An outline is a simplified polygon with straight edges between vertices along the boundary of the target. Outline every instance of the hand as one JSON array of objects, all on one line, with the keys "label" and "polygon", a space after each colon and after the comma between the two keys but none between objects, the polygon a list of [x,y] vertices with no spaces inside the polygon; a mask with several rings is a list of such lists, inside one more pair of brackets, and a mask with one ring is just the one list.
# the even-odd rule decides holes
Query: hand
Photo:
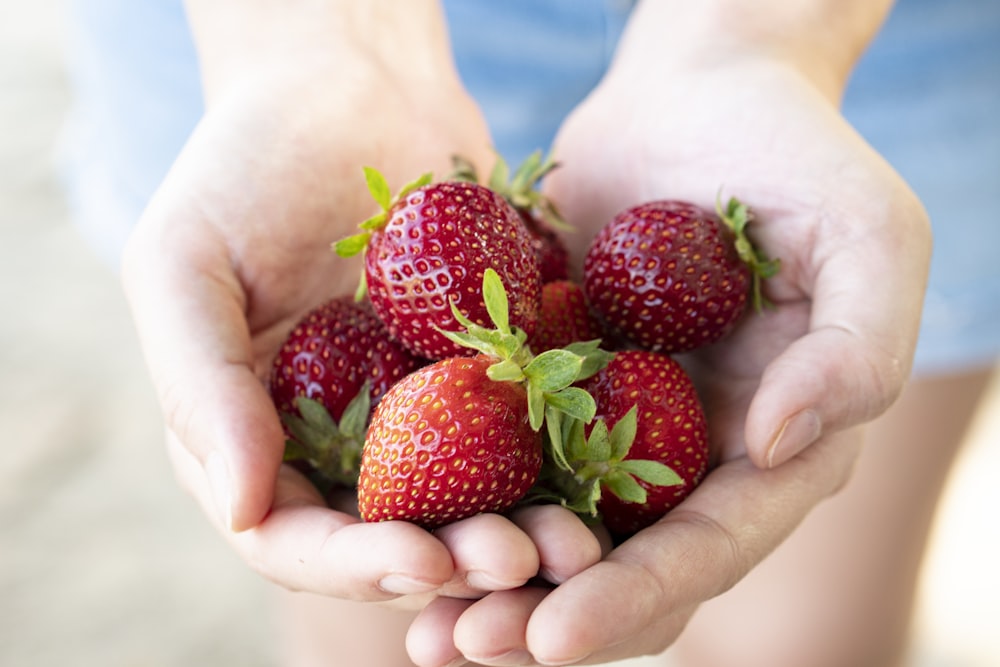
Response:
[{"label": "hand", "polygon": [[376,208],[366,193],[361,166],[376,166],[397,186],[432,168],[444,174],[454,151],[491,165],[490,137],[476,107],[444,67],[441,80],[396,78],[391,70],[360,59],[352,66],[329,67],[318,57],[285,69],[274,65],[211,87],[208,111],[140,221],[126,252],[123,279],[152,377],[163,406],[170,454],[180,483],[195,496],[218,528],[252,567],[283,586],[353,599],[382,600],[444,588],[456,596],[520,585],[537,572],[539,556],[531,538],[509,521],[483,517],[454,526],[436,536],[405,523],[362,524],[348,511],[332,511],[303,477],[281,464],[285,436],[264,385],[270,362],[287,331],[304,312],[329,297],[355,290],[361,265],[336,257],[329,244],[348,234]]},{"label": "hand", "polygon": [[549,193],[578,231],[572,239],[578,259],[594,232],[622,208],[657,198],[684,198],[711,208],[718,193],[737,196],[757,213],[750,234],[783,268],[765,287],[774,309],[749,314],[728,341],[686,358],[704,399],[717,465],[696,492],[660,522],[629,539],[601,561],[553,589],[527,588],[491,594],[476,602],[439,599],[425,609],[410,630],[408,645],[416,663],[430,667],[460,656],[486,664],[590,664],[662,651],[674,641],[699,603],[726,591],[774,549],[815,505],[845,484],[861,443],[856,426],[880,414],[896,398],[910,369],[931,246],[927,219],[918,201],[891,168],[851,130],[819,87],[787,63],[775,59],[742,57],[660,72],[656,84],[626,57],[564,125],[555,149],[562,166],[548,179]]}]

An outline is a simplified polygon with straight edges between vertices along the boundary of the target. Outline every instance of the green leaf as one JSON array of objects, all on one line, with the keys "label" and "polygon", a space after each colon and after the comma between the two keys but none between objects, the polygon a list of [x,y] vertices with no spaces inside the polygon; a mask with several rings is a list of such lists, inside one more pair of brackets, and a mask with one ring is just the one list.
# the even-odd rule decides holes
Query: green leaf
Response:
[{"label": "green leaf", "polygon": [[539,431],[544,422],[546,402],[543,392],[534,387],[529,383],[526,388],[528,404],[529,422],[533,430]]},{"label": "green leaf", "polygon": [[503,193],[507,188],[509,177],[509,169],[505,160],[498,154],[488,180],[488,184],[493,191]]},{"label": "green leaf", "polygon": [[602,484],[623,501],[630,503],[636,503],[640,504],[645,503],[647,496],[645,489],[628,473],[621,471],[612,471],[602,480]]},{"label": "green leaf", "polygon": [[300,396],[295,399],[295,405],[303,419],[306,423],[319,429],[326,433],[331,433],[335,434],[339,432],[337,425],[323,404],[313,399],[304,396]]},{"label": "green leaf", "polygon": [[771,260],[760,250],[754,247],[746,232],[746,228],[753,219],[753,215],[747,206],[734,197],[729,199],[724,209],[721,204],[721,190],[716,199],[716,211],[726,226],[733,231],[736,237],[734,246],[740,259],[750,267],[752,275],[751,298],[754,308],[759,312],[772,305],[763,295],[761,284],[762,280],[770,278],[778,273],[781,265],[780,260]]},{"label": "green leaf", "polygon": [[[541,178],[541,174],[538,174],[541,164],[542,158],[542,154],[541,150],[536,150],[526,158],[524,162],[516,169],[513,177],[509,183],[509,188],[512,194],[516,195],[525,192],[533,187],[537,181]],[[507,177],[502,183],[507,184]]]},{"label": "green leaf", "polygon": [[583,423],[590,423],[596,413],[596,404],[592,396],[584,389],[577,387],[568,387],[558,391],[545,394],[545,401],[548,405],[573,418]]},{"label": "green leaf", "polygon": [[615,465],[615,469],[626,472],[643,481],[655,486],[673,486],[683,484],[684,480],[671,468],[662,462],[649,460],[624,460]]},{"label": "green leaf", "polygon": [[335,242],[333,245],[335,252],[342,257],[352,257],[358,254],[365,249],[371,236],[370,232],[363,232],[345,238]]},{"label": "green leaf", "polygon": [[495,346],[490,342],[467,332],[449,331],[441,328],[436,325],[432,325],[434,329],[451,341],[463,347],[469,348],[488,355],[495,356]]},{"label": "green leaf", "polygon": [[559,468],[566,471],[572,471],[572,468],[568,462],[566,456],[566,445],[564,438],[568,433],[564,434],[562,415],[559,411],[550,406],[546,406],[545,411],[545,421],[550,447],[549,451],[555,465]]},{"label": "green leaf", "polygon": [[566,345],[563,349],[574,353],[580,356],[585,357],[591,354],[599,348],[601,342],[600,338],[587,341],[576,341]]},{"label": "green leaf", "polygon": [[[586,379],[595,375],[604,369],[614,358],[615,354],[596,347],[595,349],[585,355],[578,378],[578,380]],[[599,340],[594,342],[600,343]]]},{"label": "green leaf", "polygon": [[493,268],[486,268],[483,277],[482,293],[487,312],[497,329],[507,334],[511,333],[509,321],[509,306],[508,297],[499,274]]},{"label": "green leaf", "polygon": [[566,417],[563,421],[562,428],[565,446],[564,449],[569,460],[573,462],[585,462],[587,459],[587,439],[585,433],[584,422],[578,419]]},{"label": "green leaf", "polygon": [[364,438],[371,410],[371,381],[367,379],[357,394],[346,406],[340,420],[340,430],[343,435],[354,438]]},{"label": "green leaf", "polygon": [[558,231],[569,232],[575,231],[575,229],[561,214],[555,204],[543,196],[537,205],[543,220]]},{"label": "green leaf", "polygon": [[357,303],[364,301],[368,294],[367,277],[365,272],[363,269],[359,278],[359,281],[354,294],[354,301]]},{"label": "green leaf", "polygon": [[300,461],[309,459],[311,456],[310,452],[300,443],[298,441],[291,439],[286,439],[282,462]]},{"label": "green leaf", "polygon": [[728,201],[723,216],[732,230],[738,235],[742,235],[751,218],[747,206],[732,196]]},{"label": "green leaf", "polygon": [[370,232],[379,230],[385,227],[388,219],[386,212],[380,212],[363,221],[359,226],[361,230]]},{"label": "green leaf", "polygon": [[581,487],[576,494],[571,497],[564,500],[561,504],[574,513],[587,517],[596,517],[598,513],[597,506],[601,496],[601,488],[599,483],[595,480],[591,480]]},{"label": "green leaf", "polygon": [[501,381],[516,382],[524,379],[524,374],[519,364],[510,359],[505,359],[494,364],[487,368],[487,376],[494,381]]},{"label": "green leaf", "polygon": [[620,461],[626,456],[634,441],[637,429],[637,406],[635,405],[615,424],[610,433],[610,439],[612,450],[612,459]]},{"label": "green leaf", "polygon": [[385,211],[389,209],[392,203],[392,197],[390,189],[387,182],[382,174],[377,169],[366,166],[363,168],[367,186],[369,191],[382,210]]},{"label": "green leaf", "polygon": [[610,460],[612,451],[607,425],[605,421],[603,419],[596,421],[592,428],[590,435],[587,439],[586,443],[585,460],[592,462],[606,462]]},{"label": "green leaf", "polygon": [[559,348],[543,352],[528,363],[524,370],[525,376],[541,390],[547,392],[556,392],[567,387],[577,380],[583,361],[583,357]]},{"label": "green leaf", "polygon": [[769,278],[774,276],[780,271],[781,265],[780,259],[769,260],[763,253],[758,250],[755,250],[756,260],[756,265],[758,269],[758,275],[762,278]]},{"label": "green leaf", "polygon": [[478,175],[475,167],[472,162],[463,156],[457,154],[452,156],[452,171],[448,176],[449,180],[474,183],[478,183]]},{"label": "green leaf", "polygon": [[433,179],[433,175],[430,171],[421,175],[416,179],[404,185],[397,194],[395,199],[398,201],[404,199],[410,192],[430,184]]}]

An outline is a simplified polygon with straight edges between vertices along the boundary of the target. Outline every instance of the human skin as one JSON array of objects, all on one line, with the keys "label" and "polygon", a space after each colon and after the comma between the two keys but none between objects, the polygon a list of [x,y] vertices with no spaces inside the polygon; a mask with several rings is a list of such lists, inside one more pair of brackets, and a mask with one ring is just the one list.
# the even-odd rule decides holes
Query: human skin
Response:
[{"label": "human skin", "polygon": [[[126,252],[122,276],[166,421],[169,449],[180,483],[194,495],[235,549],[253,568],[284,587],[357,601],[395,601],[422,609],[407,637],[412,660],[428,667],[464,657],[500,665],[518,650],[538,662],[600,661],[659,651],[677,636],[698,604],[729,588],[775,548],[816,504],[844,485],[861,444],[851,427],[878,415],[897,397],[912,358],[930,243],[925,215],[903,182],[840,118],[835,103],[850,65],[880,20],[877,3],[836,3],[844,40],[829,40],[831,3],[772,4],[774,22],[734,21],[728,3],[703,3],[704,15],[671,3],[642,3],[636,11],[612,70],[592,96],[567,120],[555,147],[562,166],[549,180],[550,195],[580,230],[571,238],[577,257],[595,227],[625,205],[669,194],[711,206],[720,188],[751,203],[758,214],[754,236],[784,266],[767,291],[776,308],[746,321],[727,343],[687,359],[705,397],[719,466],[681,508],[603,558],[599,539],[567,512],[537,509],[509,520],[492,516],[472,518],[435,535],[401,522],[362,524],[349,513],[330,509],[302,477],[280,464],[284,437],[261,378],[284,334],[302,313],[328,296],[353,290],[360,267],[330,254],[328,246],[372,212],[359,176],[362,164],[377,166],[398,185],[429,169],[444,173],[454,152],[489,167],[489,131],[454,73],[440,11],[433,2],[190,2],[188,8],[204,70],[207,112],[137,227]],[[523,586],[539,570],[559,586],[553,590]],[[616,622],[588,613],[598,603]],[[490,624],[499,615],[508,620],[499,631]]]}]

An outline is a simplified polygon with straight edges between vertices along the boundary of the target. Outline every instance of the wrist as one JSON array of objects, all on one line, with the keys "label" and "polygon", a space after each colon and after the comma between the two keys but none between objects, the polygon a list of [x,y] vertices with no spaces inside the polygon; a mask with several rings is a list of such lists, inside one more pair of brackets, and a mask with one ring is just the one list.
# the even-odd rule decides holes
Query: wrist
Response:
[{"label": "wrist", "polygon": [[834,103],[838,103],[854,64],[880,26],[891,5],[891,0],[709,0],[696,3],[667,0],[643,0],[636,9],[626,31],[615,62],[615,67],[655,69],[664,73],[681,69],[686,70],[767,62],[792,69],[808,80]]},{"label": "wrist", "polygon": [[279,3],[256,0],[186,0],[186,8],[199,57],[203,86],[208,103],[228,89],[274,82],[284,87],[327,85],[337,86],[338,81],[376,81],[380,78],[405,78],[410,81],[458,81],[450,51],[446,25],[437,3],[431,0],[415,0],[399,3],[392,0],[367,0],[363,3],[340,0],[319,3],[295,0]]}]

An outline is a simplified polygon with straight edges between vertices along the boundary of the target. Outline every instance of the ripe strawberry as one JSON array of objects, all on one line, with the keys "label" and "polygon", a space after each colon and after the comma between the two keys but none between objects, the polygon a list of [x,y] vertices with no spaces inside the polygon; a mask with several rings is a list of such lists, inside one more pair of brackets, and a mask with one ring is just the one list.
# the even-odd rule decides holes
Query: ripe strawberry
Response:
[{"label": "ripe strawberry", "polygon": [[394,383],[424,363],[388,337],[388,332],[366,302],[358,303],[348,296],[328,300],[306,314],[287,336],[272,365],[269,387],[275,406],[282,415],[290,441],[286,451],[286,459],[303,459],[328,478],[350,483],[356,475],[356,468],[370,409]]},{"label": "ripe strawberry", "polygon": [[404,519],[430,528],[482,512],[501,512],[520,500],[534,484],[542,463],[541,435],[529,424],[526,389],[514,382],[495,382],[487,377],[487,370],[497,359],[486,355],[471,357],[455,357],[438,361],[404,378],[389,391],[374,413],[363,455],[358,491],[361,516],[368,521]]},{"label": "ripe strawberry", "polygon": [[599,324],[590,311],[583,289],[579,284],[569,280],[559,280],[544,284],[542,289],[541,306],[535,330],[529,342],[534,352],[540,352],[550,349],[561,348],[576,342],[588,341],[601,338],[601,330]]},{"label": "ripe strawberry", "polygon": [[619,351],[606,367],[581,384],[596,402],[595,421],[588,425],[565,419],[557,435],[551,482],[567,506],[582,514],[599,515],[610,532],[619,537],[628,536],[655,522],[686,497],[700,483],[707,471],[709,457],[705,416],[692,382],[681,366],[670,356],[645,350]]},{"label": "ripe strawberry", "polygon": [[519,215],[501,196],[478,184],[453,181],[431,183],[428,175],[409,185],[393,200],[383,177],[374,169],[366,169],[367,185],[383,211],[361,225],[363,232],[334,244],[339,254],[350,256],[365,248],[365,280],[372,306],[393,337],[413,353],[431,360],[470,353],[435,330],[455,330],[457,325],[451,309],[452,301],[469,320],[484,326],[489,320],[479,287],[487,268],[495,269],[511,294],[511,322],[528,333],[534,329],[540,298],[540,271],[529,235]]},{"label": "ripe strawberry", "polygon": [[[512,178],[505,161],[498,157],[487,184],[490,189],[502,195],[519,212],[531,237],[531,241],[539,261],[542,284],[569,278],[569,253],[557,230],[568,231],[572,228],[563,220],[554,204],[537,190],[537,186],[543,177],[559,165],[550,158],[543,161],[541,151],[536,151],[519,166]],[[453,160],[455,167],[454,178],[478,183],[478,177],[472,164],[457,155]]]},{"label": "ripe strawberry", "polygon": [[635,350],[618,353],[606,368],[586,382],[584,386],[593,396],[598,407],[596,418],[605,420],[612,429],[634,406],[637,411],[636,435],[624,460],[650,460],[663,462],[680,477],[682,483],[673,485],[654,485],[642,479],[637,480],[647,496],[643,503],[628,502],[627,492],[619,496],[614,480],[602,483],[613,492],[602,494],[599,508],[604,522],[611,532],[621,535],[631,534],[652,523],[683,500],[700,483],[707,471],[709,457],[706,422],[702,406],[692,382],[682,367],[669,356],[647,351]]},{"label": "ripe strawberry", "polygon": [[583,420],[591,419],[595,408],[591,398],[573,384],[595,372],[607,361],[600,352],[589,348],[584,355],[564,350],[552,350],[535,357],[524,344],[525,333],[509,325],[507,300],[496,272],[489,269],[484,276],[482,294],[496,329],[487,330],[455,312],[456,319],[467,329],[467,333],[447,332],[448,339],[480,351],[476,356],[444,358],[411,374],[392,387],[374,411],[363,451],[358,488],[359,512],[366,521],[403,519],[431,529],[482,512],[502,512],[523,498],[536,481],[543,461],[541,428],[546,419],[566,415]]},{"label": "ripe strawberry", "polygon": [[720,208],[717,215],[686,202],[666,200],[646,203],[621,212],[595,235],[584,260],[584,286],[591,303],[609,330],[644,348],[671,353],[689,351],[717,341],[730,332],[744,311],[752,290],[754,305],[761,306],[760,279],[774,274],[778,268],[777,262],[768,261],[751,246],[744,233],[751,216],[746,207],[731,199],[725,211]]}]

